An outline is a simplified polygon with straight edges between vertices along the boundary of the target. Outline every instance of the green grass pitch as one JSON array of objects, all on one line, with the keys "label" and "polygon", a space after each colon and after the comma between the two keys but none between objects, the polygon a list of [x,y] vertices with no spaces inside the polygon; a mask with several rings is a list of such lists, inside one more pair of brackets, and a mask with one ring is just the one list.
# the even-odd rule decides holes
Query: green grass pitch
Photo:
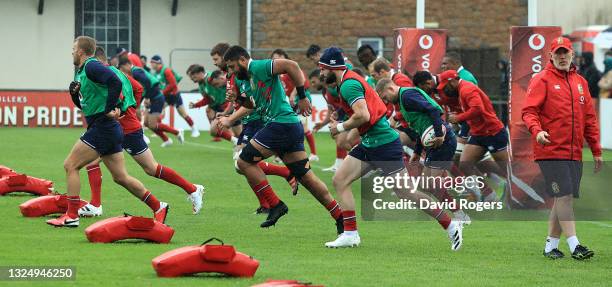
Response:
[{"label": "green grass pitch", "polygon": [[[192,215],[190,205],[181,189],[146,175],[126,153],[127,170],[143,182],[160,199],[172,205],[167,222],[176,232],[171,244],[132,243],[92,244],[85,239],[84,228],[102,218],[82,219],[78,229],[56,229],[45,224],[46,218],[23,218],[17,206],[33,197],[22,195],[0,196],[0,266],[77,266],[76,282],[16,282],[0,281],[0,285],[21,286],[36,284],[42,286],[70,285],[79,286],[248,286],[270,279],[297,279],[327,286],[479,286],[483,285],[562,286],[608,285],[612,268],[612,222],[578,222],[579,239],[597,253],[589,262],[578,262],[568,257],[552,262],[541,256],[547,228],[546,222],[491,221],[477,221],[464,229],[464,243],[460,252],[452,252],[446,235],[435,222],[370,222],[358,221],[362,245],[354,249],[332,250],[323,247],[324,242],[335,239],[335,227],[328,214],[305,189],[301,188],[297,197],[292,196],[284,180],[271,177],[271,184],[290,208],[289,214],[273,228],[262,230],[259,225],[265,217],[252,214],[258,203],[243,177],[234,172],[231,145],[226,142],[214,143],[208,135],[195,139],[187,137],[187,144],[161,149],[159,138],[152,138],[152,149],[158,161],[173,168],[189,180],[207,186],[203,212],[197,216]],[[53,180],[57,191],[65,192],[63,161],[83,129],[46,129],[0,128],[0,163],[27,174]],[[156,277],[150,261],[162,253],[182,246],[199,244],[210,237],[217,237],[259,260],[261,264],[254,278],[242,279],[206,276],[166,279]],[[107,170],[103,168],[103,218],[121,215],[125,212],[136,215],[151,215],[146,206],[113,182]],[[331,173],[322,172],[321,168],[331,165],[334,159],[334,147],[328,134],[317,134],[317,143],[321,162],[313,164],[315,172],[331,187]],[[81,172],[82,198],[90,199],[86,173]],[[563,238],[559,247],[568,255],[567,245]],[[605,158],[612,159],[612,153],[606,152]]]}]

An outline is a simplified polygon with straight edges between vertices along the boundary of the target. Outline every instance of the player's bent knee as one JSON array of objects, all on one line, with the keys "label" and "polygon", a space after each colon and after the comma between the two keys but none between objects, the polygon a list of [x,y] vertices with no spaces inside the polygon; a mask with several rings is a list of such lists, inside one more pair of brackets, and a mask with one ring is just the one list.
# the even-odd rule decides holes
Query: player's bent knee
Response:
[{"label": "player's bent knee", "polygon": [[66,159],[64,162],[64,169],[66,172],[73,171],[78,171],[79,169],[78,165],[74,162],[69,160],[70,159]]},{"label": "player's bent knee", "polygon": [[296,177],[299,180],[301,180],[303,176],[307,174],[310,170],[310,164],[308,160],[309,159],[303,159],[298,161],[286,164],[287,167],[292,175]]},{"label": "player's bent knee", "polygon": [[235,160],[234,161],[234,165],[236,173],[243,175],[244,175],[244,174],[240,168],[239,165],[239,160],[237,159]]},{"label": "player's bent knee", "polygon": [[113,176],[113,181],[118,184],[122,186],[126,186],[129,181],[129,177],[126,175],[121,175],[119,176]]},{"label": "player's bent knee", "polygon": [[[245,162],[253,164],[263,160],[263,156],[260,151],[255,148],[252,144],[248,143],[242,150],[240,153],[240,159]],[[238,163],[240,168],[240,160]],[[240,169],[242,170],[242,166]]]},{"label": "player's bent knee", "polygon": [[144,167],[143,169],[147,175],[155,177],[156,176],[157,168],[155,167],[151,168],[153,167]]},{"label": "player's bent knee", "polygon": [[339,189],[337,188],[343,184],[343,183],[342,179],[337,176],[337,174],[333,174],[335,175],[332,178],[332,185],[337,189]]},{"label": "player's bent knee", "polygon": [[339,146],[341,148],[347,151],[350,151],[352,149],[352,145],[347,141],[342,142]]},{"label": "player's bent knee", "polygon": [[350,186],[350,183],[346,181],[346,178],[344,177],[338,176],[338,174],[334,174],[334,175],[332,178],[332,184],[337,191],[338,192],[339,192],[345,188],[345,187]]}]

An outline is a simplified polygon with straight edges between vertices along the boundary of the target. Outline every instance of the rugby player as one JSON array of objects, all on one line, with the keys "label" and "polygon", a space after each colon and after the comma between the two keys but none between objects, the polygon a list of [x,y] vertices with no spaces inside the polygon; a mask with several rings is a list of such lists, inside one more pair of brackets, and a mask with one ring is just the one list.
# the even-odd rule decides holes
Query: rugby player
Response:
[{"label": "rugby player", "polygon": [[[119,120],[119,122],[123,130],[124,138],[122,145],[123,149],[139,164],[148,175],[158,178],[182,188],[188,194],[188,198],[192,204],[192,210],[194,214],[199,214],[202,204],[202,200],[204,189],[203,185],[195,185],[186,180],[179,174],[169,167],[163,166],[155,161],[152,151],[148,147],[144,140],[138,138],[143,134],[141,124],[135,116],[135,111],[133,107],[129,107],[125,113]],[[88,175],[91,191],[92,198],[90,202],[79,209],[79,215],[88,217],[102,215],[103,211],[101,203],[101,172],[98,160],[87,166]],[[119,71],[113,67],[109,67],[118,77],[122,78],[121,73],[128,78],[129,82],[133,89],[133,95],[137,103],[143,95],[144,89],[140,83],[148,83],[149,80],[145,74],[143,69],[135,66],[125,58],[119,58]],[[101,57],[97,59],[105,65],[105,57]],[[96,49],[103,49],[100,46]],[[103,50],[100,54],[104,54]]]},{"label": "rugby player", "polygon": [[[241,151],[238,162],[238,166],[255,192],[262,194],[271,207],[267,218],[260,227],[268,227],[273,225],[284,215],[288,212],[288,207],[276,195],[269,184],[264,173],[258,165],[259,162],[275,154],[281,157],[283,161],[290,171],[330,213],[336,224],[337,232],[341,231],[343,222],[341,208],[332,197],[324,183],[310,169],[310,164],[304,150],[302,125],[288,101],[279,78],[279,74],[289,74],[296,86],[298,101],[298,112],[306,116],[311,113],[311,104],[305,94],[303,74],[298,64],[293,61],[284,59],[270,60],[253,60],[245,49],[239,46],[231,46],[224,55],[224,59],[228,66],[236,73],[236,77],[240,80],[247,81],[251,89],[251,98],[241,100],[247,109],[255,109],[247,112],[255,112],[261,114],[264,125],[252,138]],[[225,126],[230,125],[230,118],[226,117],[221,118]]]},{"label": "rugby player", "polygon": [[193,64],[187,68],[187,74],[194,83],[198,84],[199,91],[203,97],[201,100],[195,103],[189,103],[189,108],[197,108],[207,106],[206,110],[206,114],[211,126],[210,132],[212,136],[217,137],[217,136],[231,142],[235,145],[237,144],[238,140],[230,130],[219,130],[213,122],[219,113],[223,113],[231,103],[226,100],[226,78],[225,73],[220,70],[216,70],[211,73],[207,73],[202,65]]},{"label": "rugby player", "polygon": [[[166,104],[174,106],[180,115],[188,124],[191,128],[191,137],[199,137],[200,133],[190,116],[187,113],[183,104],[182,98],[178,89],[178,83],[183,78],[174,71],[174,70],[164,65],[160,56],[155,54],[150,61],[151,67],[160,83],[160,88],[165,98]],[[171,139],[168,145],[172,144]]]},{"label": "rugby player", "polygon": [[[142,97],[144,105],[147,110],[144,119],[144,124],[157,135],[162,139],[162,147],[168,146],[172,143],[164,132],[168,132],[177,136],[179,142],[184,142],[184,136],[183,132],[175,129],[161,122],[161,116],[165,103],[165,99],[159,88],[160,82],[157,77],[148,72],[144,69],[136,65],[130,60],[132,63],[132,74],[137,81],[143,86],[144,90]],[[121,58],[125,58],[125,53],[117,60],[121,62]],[[101,57],[97,58],[102,61]]]},{"label": "rugby player", "polygon": [[[445,177],[452,166],[457,142],[455,135],[450,125],[442,120],[443,109],[424,91],[417,87],[402,87],[386,77],[378,81],[376,89],[377,93],[385,100],[395,105],[399,105],[399,110],[402,116],[416,133],[418,141],[410,161],[419,161],[423,150],[426,152],[422,174],[429,177]],[[442,201],[453,202],[454,199],[445,188],[438,186],[426,190],[437,198]],[[420,139],[426,129],[431,126],[434,127],[436,137],[432,146],[427,148],[421,143]],[[456,208],[451,209],[456,220],[465,224],[471,224],[470,217],[459,208],[457,203]],[[443,134],[442,128],[446,128],[446,134]]]},{"label": "rugby player", "polygon": [[[334,248],[358,246],[361,242],[357,229],[355,202],[351,189],[351,184],[365,174],[373,169],[382,169],[383,175],[392,175],[398,173],[405,173],[401,144],[397,132],[391,128],[385,115],[387,110],[386,106],[377,94],[362,77],[347,69],[341,50],[335,47],[330,47],[325,50],[319,61],[319,66],[326,83],[336,83],[340,102],[344,111],[349,115],[349,119],[341,123],[334,121],[330,123],[331,134],[338,134],[350,129],[357,128],[361,136],[361,143],[353,148],[333,177],[333,184],[340,198],[343,211],[344,231],[336,240],[325,243],[326,247]],[[427,213],[436,219],[447,232],[451,241],[451,250],[458,250],[462,243],[462,225],[452,220],[442,209],[427,209]],[[397,190],[396,194],[417,201],[432,201],[428,196],[420,192],[411,193]]]},{"label": "rugby player", "polygon": [[[458,113],[450,113],[447,118],[448,122],[455,124],[462,122],[466,122],[469,127],[469,136],[461,154],[460,159],[459,168],[467,175],[475,175],[479,173],[474,167],[483,157],[489,151],[498,166],[502,176],[506,177],[506,165],[508,162],[508,133],[502,122],[497,118],[491,102],[488,96],[479,88],[471,82],[459,78],[458,73],[454,70],[447,70],[439,75],[439,83],[437,87],[438,91],[442,91],[448,97],[458,99],[462,112]],[[484,201],[496,201],[497,197],[495,192],[485,184],[485,186],[482,190],[482,196]]]},{"label": "rugby player", "polygon": [[[314,69],[309,75],[311,86],[315,91],[320,91],[327,103],[328,109],[324,120],[315,124],[312,130],[316,133],[322,128],[326,126],[331,122],[332,118],[336,121],[345,121],[346,116],[340,107],[332,97],[328,89],[329,87],[333,87],[335,90],[335,83],[328,86],[320,79],[320,69]],[[359,139],[359,134],[355,132],[351,133],[352,137],[348,138],[349,132],[332,136],[336,144],[336,158],[334,164],[327,168],[321,170],[326,171],[335,172],[341,164],[344,159],[347,155],[349,150],[355,145],[351,143],[358,143]]]},{"label": "rugby player", "polygon": [[[304,131],[304,135],[309,146],[311,153],[309,157],[309,161],[314,162],[320,161],[316,153],[316,145],[314,136],[311,131],[309,127],[308,121],[308,117],[298,115],[303,126]],[[285,94],[289,97],[289,101],[291,105],[295,108],[298,102],[297,93],[295,86],[288,74],[282,74],[280,77],[283,84],[285,90]],[[271,55],[271,59],[290,59],[285,51],[281,49],[275,49]],[[308,99],[312,102],[312,100],[309,89],[310,87],[310,83],[303,70],[302,72],[306,80],[304,86],[306,95]]]},{"label": "rugby player", "polygon": [[126,111],[128,107],[135,104],[133,96],[119,100],[122,93],[129,96],[132,92],[131,87],[123,84],[116,74],[97,60],[94,56],[96,45],[95,39],[85,36],[78,36],[73,43],[73,63],[77,68],[74,80],[70,85],[69,90],[73,101],[82,111],[87,121],[87,130],[75,144],[64,163],[67,180],[67,189],[68,207],[66,213],[55,219],[48,220],[47,224],[58,227],[79,227],[79,221],[78,210],[81,204],[80,195],[80,181],[79,172],[84,166],[100,157],[111,173],[115,182],[121,185],[148,205],[154,213],[155,219],[161,222],[165,221],[169,208],[168,204],[160,201],[139,181],[128,174],[125,165],[122,150],[123,132],[117,120],[122,111]]}]

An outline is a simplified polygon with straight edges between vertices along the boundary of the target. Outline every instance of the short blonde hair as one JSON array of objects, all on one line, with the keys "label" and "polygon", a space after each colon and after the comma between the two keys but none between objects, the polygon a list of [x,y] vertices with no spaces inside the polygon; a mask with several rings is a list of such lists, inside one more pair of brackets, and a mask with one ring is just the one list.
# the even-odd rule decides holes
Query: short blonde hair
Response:
[{"label": "short blonde hair", "polygon": [[94,55],[96,48],[96,41],[94,38],[86,36],[80,36],[75,39],[77,43],[77,47],[85,52],[86,55]]},{"label": "short blonde hair", "polygon": [[382,80],[377,81],[376,88],[376,92],[381,96],[384,91],[384,90],[388,88],[391,85],[395,83],[391,80],[387,78],[380,79]]}]

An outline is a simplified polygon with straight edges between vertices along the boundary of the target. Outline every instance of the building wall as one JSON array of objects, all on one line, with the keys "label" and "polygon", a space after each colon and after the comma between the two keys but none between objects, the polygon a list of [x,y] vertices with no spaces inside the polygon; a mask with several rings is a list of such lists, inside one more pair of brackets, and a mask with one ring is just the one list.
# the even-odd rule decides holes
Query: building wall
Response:
[{"label": "building wall", "polygon": [[0,89],[54,90],[67,88],[73,76],[71,51],[74,38],[74,1],[58,0],[46,0],[43,15],[37,15],[38,1],[8,1],[2,0],[0,4],[0,33],[3,69],[0,69]]},{"label": "building wall", "polygon": [[[47,90],[65,90],[72,79],[73,72],[71,51],[75,33],[74,0],[45,0],[43,16],[37,14],[38,1],[30,0],[16,1],[0,0],[0,38],[2,42],[3,66],[10,69],[0,69],[0,89]],[[215,44],[222,41],[238,44],[240,35],[240,13],[239,0],[213,1],[185,0],[179,1],[177,15],[171,16],[171,0],[142,0],[141,5],[141,21],[140,42],[141,52],[149,57],[155,54],[160,54],[166,63],[170,63],[170,51],[175,48],[200,49],[209,49]],[[172,66],[182,75],[191,63],[202,63],[208,70],[213,68],[208,51],[190,52],[175,52],[172,58]],[[183,90],[189,90],[196,87],[186,77],[178,86]]]},{"label": "building wall", "polygon": [[612,2],[608,0],[590,0],[586,1],[564,0],[538,0],[538,25],[548,26],[547,25],[561,26],[564,34],[569,34],[575,29],[591,25],[612,25]]},{"label": "building wall", "polygon": [[[415,18],[416,0],[367,0],[347,1],[301,0],[286,1],[282,0],[253,0],[253,48],[306,47],[312,43],[317,43],[321,46],[337,45],[344,48],[357,48],[358,37],[384,37],[386,48],[393,48],[393,29],[400,27],[415,27]],[[437,23],[439,28],[449,30],[449,48],[469,48],[492,47],[499,48],[502,56],[508,53],[509,26],[526,25],[527,17],[527,1],[513,0],[472,0],[468,1],[440,0],[438,1],[426,1],[426,14],[425,21],[429,23]],[[304,60],[303,53],[294,53],[295,58],[305,63],[306,68],[312,68],[311,64]],[[357,62],[354,56],[352,61]]]},{"label": "building wall", "polygon": [[209,50],[217,43],[223,41],[235,44],[239,42],[240,28],[240,9],[238,0],[212,1],[188,0],[179,0],[177,16],[171,16],[171,1],[165,0],[147,0],[141,2],[141,53],[149,58],[158,53],[166,64],[170,64],[170,53],[175,48],[198,49],[209,49],[202,51],[176,51],[172,57],[172,67],[185,78],[179,83],[180,90],[190,90],[197,87],[185,76],[185,71],[190,64],[197,63],[203,64],[207,70],[214,67],[210,59]]}]

